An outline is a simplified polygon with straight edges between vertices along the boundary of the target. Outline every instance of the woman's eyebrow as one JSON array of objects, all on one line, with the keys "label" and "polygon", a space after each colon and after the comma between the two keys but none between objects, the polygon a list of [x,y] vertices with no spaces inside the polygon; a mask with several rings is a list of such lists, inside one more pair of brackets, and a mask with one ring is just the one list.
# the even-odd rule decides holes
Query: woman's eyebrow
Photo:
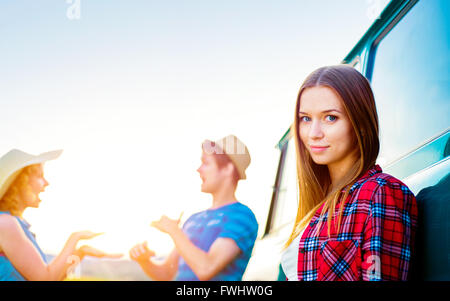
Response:
[{"label": "woman's eyebrow", "polygon": [[[342,112],[337,109],[328,109],[330,110],[325,110],[320,113],[324,113],[335,112],[343,114],[342,113]],[[299,114],[306,114],[304,115],[310,114],[305,112],[300,111],[299,110]]]},{"label": "woman's eyebrow", "polygon": [[333,112],[342,113],[340,110],[336,109],[332,109],[328,110],[322,111],[322,113],[326,113]]}]

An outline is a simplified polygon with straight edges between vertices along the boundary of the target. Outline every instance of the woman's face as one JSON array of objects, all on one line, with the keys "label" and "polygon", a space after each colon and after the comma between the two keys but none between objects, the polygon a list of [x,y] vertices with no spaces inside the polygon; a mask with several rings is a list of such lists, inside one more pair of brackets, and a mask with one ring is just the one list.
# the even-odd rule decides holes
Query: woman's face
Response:
[{"label": "woman's face", "polygon": [[327,87],[320,86],[305,89],[302,94],[300,101],[299,116],[299,135],[301,140],[315,163],[321,165],[327,165],[329,169],[334,168],[344,169],[352,166],[357,159],[358,153],[357,139],[350,121],[340,98],[333,90]]},{"label": "woman's face", "polygon": [[31,207],[38,208],[41,201],[39,197],[39,194],[44,191],[46,186],[49,184],[44,177],[43,172],[43,168],[42,164],[38,164],[33,171],[29,176],[29,183],[30,191],[26,192],[23,199],[25,203],[26,207]]}]

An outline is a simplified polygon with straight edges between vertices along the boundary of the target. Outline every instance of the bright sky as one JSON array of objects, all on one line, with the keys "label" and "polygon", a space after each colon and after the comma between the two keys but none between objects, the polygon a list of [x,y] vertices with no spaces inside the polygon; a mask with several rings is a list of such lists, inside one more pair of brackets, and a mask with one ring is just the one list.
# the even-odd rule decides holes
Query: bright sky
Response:
[{"label": "bright sky", "polygon": [[45,165],[45,172],[50,185],[41,196],[42,202],[39,209],[30,209],[24,213],[45,252],[58,253],[72,232],[86,229],[107,233],[102,237],[85,243],[113,252],[127,252],[133,245],[144,240],[159,254],[166,254],[172,247],[171,239],[148,226],[163,213],[175,218],[184,210],[184,220],[191,214],[211,205],[211,196],[200,192],[200,179],[196,171],[200,164],[201,142],[205,139],[216,140],[233,133],[247,144],[253,160],[247,172],[248,180],[239,184],[237,197],[254,211],[262,229],[267,215],[278,158],[275,145],[291,123],[296,96],[301,83],[308,74],[320,66],[339,63],[351,49],[374,20],[387,0],[278,0],[201,0],[133,1],[79,0],[41,1],[5,0],[0,3],[0,109],[3,114],[0,120],[0,155],[15,147],[33,154],[56,149],[65,150],[60,158]]}]

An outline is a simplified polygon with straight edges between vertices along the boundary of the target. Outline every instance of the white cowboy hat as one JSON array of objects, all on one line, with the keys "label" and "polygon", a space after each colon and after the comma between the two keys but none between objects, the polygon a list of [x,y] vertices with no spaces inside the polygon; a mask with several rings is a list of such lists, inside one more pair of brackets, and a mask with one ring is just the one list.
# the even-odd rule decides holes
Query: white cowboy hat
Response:
[{"label": "white cowboy hat", "polygon": [[16,178],[20,173],[22,169],[28,166],[41,163],[58,158],[62,152],[62,150],[57,150],[43,153],[39,155],[35,156],[16,149],[13,149],[0,158],[0,200],[7,191],[9,187]]}]

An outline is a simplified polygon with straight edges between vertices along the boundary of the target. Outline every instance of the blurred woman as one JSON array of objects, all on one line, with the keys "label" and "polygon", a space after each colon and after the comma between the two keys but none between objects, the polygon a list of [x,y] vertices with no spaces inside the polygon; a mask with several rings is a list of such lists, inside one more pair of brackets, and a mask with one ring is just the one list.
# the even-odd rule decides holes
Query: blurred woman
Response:
[{"label": "blurred woman", "polygon": [[299,205],[295,224],[282,258],[282,266],[288,280],[408,280],[410,263],[417,222],[417,204],[413,194],[404,183],[390,175],[383,173],[376,161],[379,150],[379,141],[378,118],[373,94],[368,80],[352,67],[345,65],[321,67],[309,75],[301,87],[298,95],[292,131],[296,149],[299,198]]},{"label": "blurred woman", "polygon": [[37,156],[30,155],[19,150],[12,150],[0,159],[0,280],[63,280],[66,276],[67,272],[83,259],[86,255],[98,257],[109,257],[116,258],[122,256],[118,254],[107,254],[88,246],[77,248],[77,243],[81,240],[93,238],[99,234],[88,231],[75,232],[71,234],[63,249],[51,262],[47,262],[47,258],[40,248],[36,241],[35,236],[29,229],[30,225],[21,217],[26,208],[38,208],[40,203],[39,193],[43,191],[48,184],[43,174],[43,163],[49,160],[55,159],[60,155],[61,151],[48,152]]}]

